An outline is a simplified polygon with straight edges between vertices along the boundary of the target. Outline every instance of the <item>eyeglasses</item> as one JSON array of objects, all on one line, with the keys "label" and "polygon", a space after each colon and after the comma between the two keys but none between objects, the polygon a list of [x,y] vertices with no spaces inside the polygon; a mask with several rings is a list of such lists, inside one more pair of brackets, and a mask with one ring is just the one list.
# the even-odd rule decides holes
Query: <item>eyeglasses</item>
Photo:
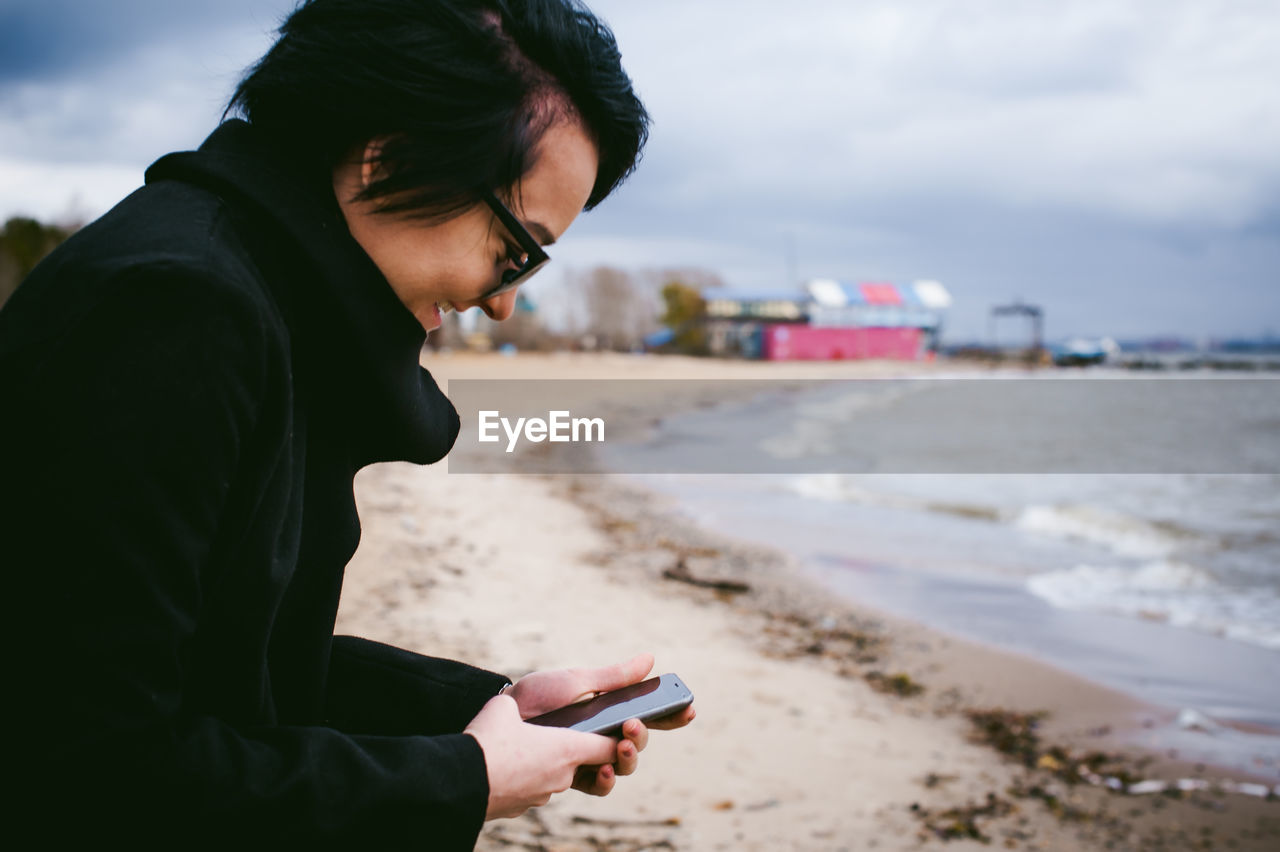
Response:
[{"label": "eyeglasses", "polygon": [[526,281],[547,264],[550,259],[538,241],[503,203],[490,191],[486,191],[483,197],[486,203],[518,244],[524,254],[510,258],[516,267],[503,271],[501,283],[482,298],[487,299],[513,289]]}]

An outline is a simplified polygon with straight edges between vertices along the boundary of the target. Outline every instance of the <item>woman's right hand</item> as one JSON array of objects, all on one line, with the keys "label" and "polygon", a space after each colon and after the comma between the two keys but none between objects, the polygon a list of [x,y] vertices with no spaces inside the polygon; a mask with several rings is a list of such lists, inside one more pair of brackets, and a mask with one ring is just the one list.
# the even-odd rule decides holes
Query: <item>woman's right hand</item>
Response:
[{"label": "woman's right hand", "polygon": [[490,789],[486,820],[519,816],[530,808],[545,805],[553,794],[567,790],[573,784],[577,767],[613,763],[617,747],[616,741],[605,736],[530,724],[523,721],[515,700],[506,694],[490,699],[463,731],[478,741],[484,753]]}]

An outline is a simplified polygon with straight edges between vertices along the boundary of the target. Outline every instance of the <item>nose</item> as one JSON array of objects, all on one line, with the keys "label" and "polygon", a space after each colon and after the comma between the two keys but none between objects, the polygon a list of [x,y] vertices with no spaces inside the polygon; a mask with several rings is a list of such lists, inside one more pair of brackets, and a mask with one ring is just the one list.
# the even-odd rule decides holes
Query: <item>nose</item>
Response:
[{"label": "nose", "polygon": [[459,312],[479,306],[490,319],[500,322],[509,318],[514,310],[518,290],[510,290],[504,293],[485,299],[478,299],[470,301],[453,303],[455,307]]}]

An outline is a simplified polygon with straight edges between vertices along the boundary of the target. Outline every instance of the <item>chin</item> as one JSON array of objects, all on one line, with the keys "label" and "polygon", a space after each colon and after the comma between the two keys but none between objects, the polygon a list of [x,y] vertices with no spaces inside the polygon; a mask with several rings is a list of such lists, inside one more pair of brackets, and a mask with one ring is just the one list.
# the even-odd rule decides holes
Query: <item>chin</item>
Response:
[{"label": "chin", "polygon": [[415,316],[424,329],[428,333],[440,327],[443,321],[443,312],[439,303],[433,303],[425,308],[415,312]]}]

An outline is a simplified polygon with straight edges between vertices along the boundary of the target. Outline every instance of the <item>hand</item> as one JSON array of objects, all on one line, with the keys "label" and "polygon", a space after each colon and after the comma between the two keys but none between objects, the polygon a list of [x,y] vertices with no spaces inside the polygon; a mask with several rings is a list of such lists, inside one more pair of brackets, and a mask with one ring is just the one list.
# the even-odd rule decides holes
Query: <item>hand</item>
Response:
[{"label": "hand", "polygon": [[[611,666],[593,669],[581,668],[532,673],[521,679],[505,693],[516,699],[522,718],[529,718],[593,696],[597,693],[614,690],[644,680],[653,668],[654,660],[651,654],[640,654],[627,661]],[[633,719],[625,723],[612,760],[596,765],[583,766],[576,772],[572,787],[592,795],[603,796],[612,791],[618,775],[631,775],[637,769],[639,752],[647,746],[649,729],[670,730],[687,725],[695,717],[694,708],[690,707],[676,714],[644,723]]]},{"label": "hand", "polygon": [[616,753],[617,743],[611,738],[559,728],[544,727],[523,722],[515,701],[509,695],[499,695],[490,700],[464,730],[480,744],[484,753],[490,791],[485,820],[519,816],[530,808],[545,805],[554,793],[566,791],[574,782],[579,766],[609,763]]}]

